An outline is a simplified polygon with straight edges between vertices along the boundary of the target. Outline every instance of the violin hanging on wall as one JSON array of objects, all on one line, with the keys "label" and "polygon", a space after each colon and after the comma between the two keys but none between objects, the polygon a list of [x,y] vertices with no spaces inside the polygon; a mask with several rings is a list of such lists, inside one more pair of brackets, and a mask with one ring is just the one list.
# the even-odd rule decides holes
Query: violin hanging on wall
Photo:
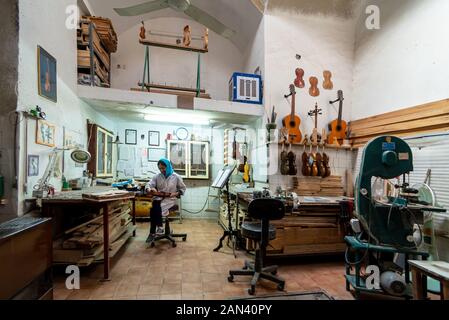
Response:
[{"label": "violin hanging on wall", "polygon": [[305,82],[303,78],[304,76],[304,70],[300,68],[298,68],[295,70],[296,78],[294,81],[295,86],[298,88],[304,88],[305,86]]},{"label": "violin hanging on wall", "polygon": [[140,29],[140,33],[139,35],[141,39],[146,39],[146,31],[144,21],[140,22],[142,23],[142,25]]}]

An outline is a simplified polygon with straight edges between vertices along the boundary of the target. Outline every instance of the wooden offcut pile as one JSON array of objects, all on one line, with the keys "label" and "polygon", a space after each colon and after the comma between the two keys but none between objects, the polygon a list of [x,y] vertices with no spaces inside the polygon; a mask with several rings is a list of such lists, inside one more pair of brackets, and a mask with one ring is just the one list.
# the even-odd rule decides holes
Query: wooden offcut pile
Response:
[{"label": "wooden offcut pile", "polygon": [[296,193],[300,196],[318,196],[337,197],[344,196],[344,191],[343,186],[342,177],[338,176],[331,176],[326,178],[316,177],[293,177],[293,188],[291,191]]},{"label": "wooden offcut pile", "polygon": [[83,19],[90,21],[94,24],[95,28],[97,31],[99,36],[103,42],[108,52],[113,53],[117,52],[118,39],[117,35],[113,27],[112,23],[110,19],[106,18],[91,16],[83,16]]},{"label": "wooden offcut pile", "polygon": [[[104,228],[103,223],[103,216],[101,210],[100,214],[89,221],[66,231],[63,237],[53,242],[53,261],[56,263],[69,263],[76,264],[80,266],[86,266],[94,262],[103,260],[103,250],[104,246],[103,237]],[[132,234],[136,227],[132,223],[131,209],[129,202],[118,206],[109,212],[109,244],[110,256],[113,256]]]}]

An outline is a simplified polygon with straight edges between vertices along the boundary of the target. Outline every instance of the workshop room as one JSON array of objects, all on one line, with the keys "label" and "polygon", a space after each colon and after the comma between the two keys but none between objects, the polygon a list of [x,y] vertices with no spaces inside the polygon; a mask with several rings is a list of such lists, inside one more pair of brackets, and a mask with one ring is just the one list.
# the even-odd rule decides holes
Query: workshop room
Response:
[{"label": "workshop room", "polygon": [[0,1],[2,40],[0,73],[0,300],[445,300],[449,300],[449,46],[449,0],[10,0]]}]

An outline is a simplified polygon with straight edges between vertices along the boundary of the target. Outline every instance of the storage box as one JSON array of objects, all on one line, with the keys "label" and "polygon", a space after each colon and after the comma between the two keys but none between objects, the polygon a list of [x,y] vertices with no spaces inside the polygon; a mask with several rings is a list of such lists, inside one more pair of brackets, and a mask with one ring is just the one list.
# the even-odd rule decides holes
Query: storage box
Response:
[{"label": "storage box", "polygon": [[230,101],[246,103],[255,104],[262,104],[262,79],[260,75],[240,73],[234,73],[231,78],[229,82],[229,99]]}]

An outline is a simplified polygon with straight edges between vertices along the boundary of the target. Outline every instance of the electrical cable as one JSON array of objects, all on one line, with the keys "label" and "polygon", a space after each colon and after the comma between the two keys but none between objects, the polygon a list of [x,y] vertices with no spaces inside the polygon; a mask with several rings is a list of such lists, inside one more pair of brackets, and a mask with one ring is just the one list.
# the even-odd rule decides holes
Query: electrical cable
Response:
[{"label": "electrical cable", "polygon": [[[202,213],[204,209],[205,209],[209,202],[209,195],[206,199],[206,200],[203,206],[200,210],[196,211],[191,211],[183,208],[182,211],[184,211],[191,214],[198,214]],[[211,187],[212,186],[209,186],[208,191],[208,196],[211,188]]]}]

